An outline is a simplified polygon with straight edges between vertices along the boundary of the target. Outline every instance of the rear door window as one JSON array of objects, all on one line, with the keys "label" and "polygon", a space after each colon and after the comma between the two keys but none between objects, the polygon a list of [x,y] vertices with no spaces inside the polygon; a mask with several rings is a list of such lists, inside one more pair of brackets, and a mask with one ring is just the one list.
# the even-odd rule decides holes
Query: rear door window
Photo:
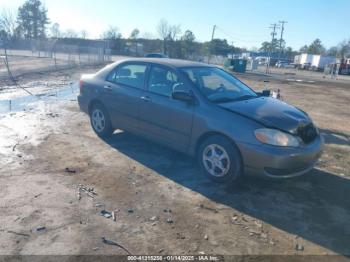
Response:
[{"label": "rear door window", "polygon": [[121,65],[108,76],[107,81],[117,84],[119,84],[141,89],[143,88],[146,71],[147,67],[146,65],[138,64],[127,64],[125,65]]}]

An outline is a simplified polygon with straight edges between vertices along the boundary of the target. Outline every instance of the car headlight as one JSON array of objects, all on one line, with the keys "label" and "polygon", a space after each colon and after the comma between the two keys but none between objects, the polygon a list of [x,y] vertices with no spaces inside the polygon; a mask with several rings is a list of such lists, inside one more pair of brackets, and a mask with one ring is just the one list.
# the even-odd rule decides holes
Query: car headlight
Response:
[{"label": "car headlight", "polygon": [[277,146],[293,147],[297,147],[300,145],[299,140],[295,137],[291,135],[281,131],[274,129],[263,128],[255,130],[255,136],[257,140],[265,144],[267,144]]}]

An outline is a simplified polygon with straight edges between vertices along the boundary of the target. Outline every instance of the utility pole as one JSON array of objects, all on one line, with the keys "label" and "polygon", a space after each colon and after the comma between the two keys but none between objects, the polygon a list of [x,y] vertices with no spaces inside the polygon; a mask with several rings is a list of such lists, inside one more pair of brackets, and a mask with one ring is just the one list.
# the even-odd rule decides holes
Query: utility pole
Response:
[{"label": "utility pole", "polygon": [[234,42],[232,40],[232,60],[234,57]]},{"label": "utility pole", "polygon": [[[211,46],[212,44],[212,42],[214,38],[215,32],[217,26],[215,24],[213,27],[211,40],[210,44]],[[208,65],[210,61],[210,54],[211,56],[210,49],[210,45],[209,47],[208,61]]]},{"label": "utility pole", "polygon": [[213,41],[215,33],[216,27],[216,25],[214,25],[213,28],[211,41]]},{"label": "utility pole", "polygon": [[276,34],[277,36],[276,29],[279,29],[279,27],[277,23],[274,23],[273,25],[272,23],[270,29],[274,29],[273,30],[271,34],[272,38],[271,43],[271,51],[273,51],[272,46],[273,48],[273,43],[275,39]]},{"label": "utility pole", "polygon": [[284,30],[284,28],[285,30],[284,25],[289,22],[285,21],[281,20],[283,21],[279,21],[280,25],[281,23],[281,28],[280,43],[280,55],[284,54],[283,53],[283,49],[282,45]]},{"label": "utility pole", "polygon": [[271,58],[271,54],[273,51],[273,46],[275,38],[276,34],[277,35],[276,31],[279,27],[277,23],[273,23],[275,24],[270,24],[272,25],[268,28],[272,29],[271,35],[272,37],[270,48],[268,56],[268,59],[266,67],[266,71],[267,75],[269,73],[269,69]]}]

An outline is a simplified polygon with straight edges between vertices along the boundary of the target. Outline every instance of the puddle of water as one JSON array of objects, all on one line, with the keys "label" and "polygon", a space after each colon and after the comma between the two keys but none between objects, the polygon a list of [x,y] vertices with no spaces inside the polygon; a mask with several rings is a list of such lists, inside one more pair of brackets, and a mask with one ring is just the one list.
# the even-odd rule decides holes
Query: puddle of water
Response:
[{"label": "puddle of water", "polygon": [[16,112],[30,110],[32,109],[36,102],[41,101],[61,100],[69,100],[76,99],[79,91],[78,82],[69,86],[55,90],[51,90],[48,92],[40,94],[36,96],[32,96],[28,95],[28,96],[17,97],[13,99],[9,100],[0,100],[0,114],[3,114],[11,112]]}]

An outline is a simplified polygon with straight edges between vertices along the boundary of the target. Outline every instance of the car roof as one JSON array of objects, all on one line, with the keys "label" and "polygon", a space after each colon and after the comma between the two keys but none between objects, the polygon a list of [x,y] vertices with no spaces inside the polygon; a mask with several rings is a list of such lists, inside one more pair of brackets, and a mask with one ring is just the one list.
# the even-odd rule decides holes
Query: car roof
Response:
[{"label": "car roof", "polygon": [[168,66],[177,68],[188,67],[212,67],[212,65],[209,65],[204,63],[191,61],[178,59],[162,58],[150,58],[144,57],[146,58],[132,58],[120,60],[114,63],[115,65],[120,64],[126,62],[139,62],[150,63]]}]

